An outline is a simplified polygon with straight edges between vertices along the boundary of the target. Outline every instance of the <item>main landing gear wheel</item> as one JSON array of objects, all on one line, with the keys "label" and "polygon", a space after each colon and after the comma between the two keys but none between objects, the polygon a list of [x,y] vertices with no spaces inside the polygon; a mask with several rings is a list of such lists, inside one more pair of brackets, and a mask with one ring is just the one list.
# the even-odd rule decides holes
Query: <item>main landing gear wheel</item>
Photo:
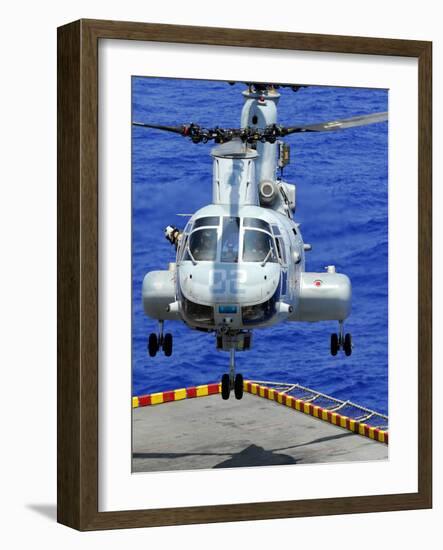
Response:
[{"label": "main landing gear wheel", "polygon": [[336,333],[332,333],[330,339],[330,352],[332,356],[336,356],[338,352],[339,348],[339,339],[337,334]]},{"label": "main landing gear wheel", "polygon": [[238,374],[235,376],[234,387],[234,392],[236,399],[240,400],[243,396],[243,378],[242,374]]},{"label": "main landing gear wheel", "polygon": [[159,343],[157,335],[155,333],[151,333],[149,336],[148,343],[148,351],[150,356],[153,357],[156,355],[159,349]]},{"label": "main landing gear wheel", "polygon": [[230,393],[230,379],[229,374],[223,374],[223,375],[221,379],[221,391],[222,399],[225,400],[229,399]]},{"label": "main landing gear wheel", "polygon": [[159,320],[159,329],[158,334],[152,333],[149,335],[147,347],[148,348],[148,352],[151,357],[155,357],[158,351],[162,348],[165,355],[168,357],[172,355],[173,343],[173,337],[171,333],[163,334],[164,322],[163,320]]},{"label": "main landing gear wheel", "polygon": [[342,349],[347,357],[352,354],[352,338],[350,333],[344,334],[344,330],[343,321],[339,321],[339,334],[335,333],[331,334],[330,343],[330,349],[331,355],[336,356],[339,350]]},{"label": "main landing gear wheel", "polygon": [[235,399],[242,399],[243,395],[243,376],[240,374],[235,374],[235,348],[230,348],[230,358],[229,373],[223,374],[221,381],[221,391],[222,399],[225,400],[229,399],[231,390],[234,389]]},{"label": "main landing gear wheel", "polygon": [[172,355],[173,343],[173,338],[171,333],[166,333],[163,341],[162,346],[165,356],[167,356],[168,357]]},{"label": "main landing gear wheel", "polygon": [[350,333],[347,333],[345,336],[343,345],[343,349],[345,353],[346,356],[350,356],[352,353],[352,338]]}]

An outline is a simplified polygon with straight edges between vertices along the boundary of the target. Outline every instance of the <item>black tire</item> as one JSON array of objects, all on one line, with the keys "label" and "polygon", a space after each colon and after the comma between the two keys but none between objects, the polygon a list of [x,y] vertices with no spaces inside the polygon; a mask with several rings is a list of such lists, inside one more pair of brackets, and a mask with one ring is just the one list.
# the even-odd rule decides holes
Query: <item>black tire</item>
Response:
[{"label": "black tire", "polygon": [[173,343],[173,338],[171,333],[165,333],[162,346],[165,356],[169,356],[168,357],[172,355]]},{"label": "black tire", "polygon": [[151,333],[149,336],[148,343],[148,351],[150,356],[153,357],[156,355],[159,348],[157,335],[155,333]]},{"label": "black tire", "polygon": [[230,379],[229,374],[225,374],[222,376],[221,383],[221,391],[222,399],[225,400],[229,399],[230,393]]},{"label": "black tire", "polygon": [[234,386],[234,390],[235,398],[239,400],[242,399],[243,395],[243,377],[240,373],[235,376]]},{"label": "black tire", "polygon": [[331,334],[330,343],[330,352],[332,356],[336,356],[338,352],[339,348],[339,341],[338,336],[336,333],[332,333],[334,334]]},{"label": "black tire", "polygon": [[350,333],[348,333],[345,335],[343,348],[346,356],[350,356],[352,353],[352,338]]}]

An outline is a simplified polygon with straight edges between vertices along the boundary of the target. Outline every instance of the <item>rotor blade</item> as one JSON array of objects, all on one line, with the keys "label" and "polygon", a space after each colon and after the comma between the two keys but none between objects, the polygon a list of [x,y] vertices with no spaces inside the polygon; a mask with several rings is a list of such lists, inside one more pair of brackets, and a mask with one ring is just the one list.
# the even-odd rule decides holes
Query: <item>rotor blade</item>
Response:
[{"label": "rotor blade", "polygon": [[367,115],[357,116],[346,119],[344,119],[309,125],[296,127],[288,127],[284,129],[284,134],[289,134],[303,132],[310,132],[333,131],[359,126],[382,122],[388,120],[388,112],[381,112],[379,113],[374,113]]},{"label": "rotor blade", "polygon": [[[232,129],[228,128],[221,128],[217,127],[213,128],[203,128],[194,123],[186,124],[179,126],[171,126],[159,125],[137,122],[133,122],[133,125],[150,128],[171,132],[190,138],[192,142],[197,144],[203,142],[213,141],[216,143],[224,143],[233,139],[239,137],[244,141],[250,138],[250,131],[247,129],[236,128]],[[255,138],[251,138],[256,140],[260,138],[260,134]]]},{"label": "rotor blade", "polygon": [[160,125],[150,124],[139,122],[133,122],[132,124],[135,126],[145,127],[150,128],[171,132],[179,134],[184,134],[186,126],[185,125],[177,126],[170,126]]}]

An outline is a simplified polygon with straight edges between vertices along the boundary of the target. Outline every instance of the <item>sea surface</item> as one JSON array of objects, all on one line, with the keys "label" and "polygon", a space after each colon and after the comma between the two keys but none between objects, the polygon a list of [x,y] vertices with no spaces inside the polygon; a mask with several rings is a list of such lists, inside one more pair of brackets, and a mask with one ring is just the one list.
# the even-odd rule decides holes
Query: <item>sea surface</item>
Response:
[{"label": "sea surface", "polygon": [[[285,168],[284,179],[297,185],[297,210],[294,218],[300,223],[304,241],[312,244],[312,251],[307,253],[306,266],[308,271],[323,271],[325,266],[332,265],[351,278],[353,290],[352,314],[345,324],[345,330],[352,333],[354,346],[352,357],[340,353],[334,358],[329,353],[329,335],[337,330],[337,322],[305,323],[283,323],[269,329],[255,330],[252,351],[237,354],[237,371],[249,379],[296,382],[345,400],[350,400],[383,413],[388,413],[388,122],[336,132],[296,134],[285,139],[291,146],[291,163]],[[191,330],[180,322],[165,322],[165,330],[174,334],[174,352],[169,358],[160,353],[154,358],[149,357],[146,346],[149,333],[157,330],[156,322],[144,316],[141,299],[142,280],[147,271],[164,269],[175,259],[174,248],[165,240],[163,231],[166,225],[184,226],[187,218],[176,215],[190,213],[211,202],[212,180],[211,144],[194,144],[181,136],[133,126],[132,157],[133,230],[132,235],[132,349],[133,395],[166,390],[218,381],[228,367],[229,355],[215,350],[214,336]],[[192,122],[208,127],[238,127],[243,100],[241,92],[245,87],[241,83],[231,86],[225,82],[134,77],[132,84],[133,121],[175,125]],[[296,91],[280,89],[279,122],[286,125],[314,123],[388,110],[388,90],[313,86]]]}]

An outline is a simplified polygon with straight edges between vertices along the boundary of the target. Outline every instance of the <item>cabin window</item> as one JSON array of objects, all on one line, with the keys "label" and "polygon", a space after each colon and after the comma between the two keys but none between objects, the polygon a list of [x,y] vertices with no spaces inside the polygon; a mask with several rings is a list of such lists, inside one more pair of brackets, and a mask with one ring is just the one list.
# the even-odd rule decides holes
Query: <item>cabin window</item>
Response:
[{"label": "cabin window", "polygon": [[240,218],[236,217],[223,217],[223,226],[221,244],[221,253],[220,258],[221,262],[230,263],[238,263],[239,241],[239,234]]},{"label": "cabin window", "polygon": [[217,230],[215,229],[202,229],[194,230],[189,239],[189,249],[192,255],[192,258],[187,253],[185,259],[186,260],[190,260],[193,258],[196,261],[215,261],[217,253]]},{"label": "cabin window", "polygon": [[272,228],[274,235],[279,236],[281,235],[281,233],[278,226],[276,225],[272,225]]},{"label": "cabin window", "polygon": [[277,262],[272,236],[261,231],[251,230],[245,230],[243,242],[243,262],[261,262],[265,261],[272,262]]}]

